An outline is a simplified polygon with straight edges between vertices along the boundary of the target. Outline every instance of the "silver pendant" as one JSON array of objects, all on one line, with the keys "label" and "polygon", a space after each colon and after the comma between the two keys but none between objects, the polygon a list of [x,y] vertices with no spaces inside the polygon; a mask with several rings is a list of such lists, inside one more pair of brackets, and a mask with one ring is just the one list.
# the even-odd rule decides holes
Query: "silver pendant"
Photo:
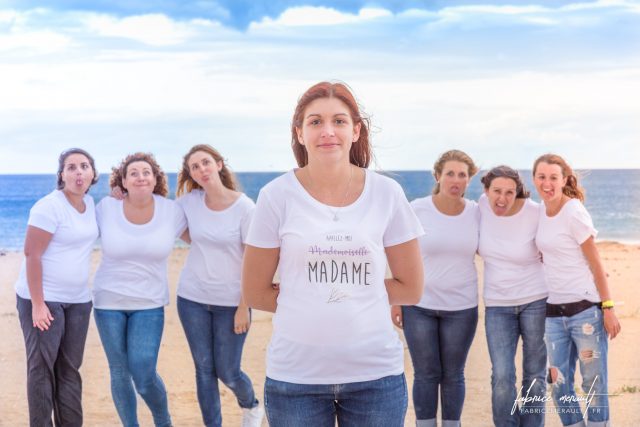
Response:
[{"label": "silver pendant", "polygon": [[334,222],[337,222],[339,219],[337,215],[338,214],[334,214],[333,219]]}]

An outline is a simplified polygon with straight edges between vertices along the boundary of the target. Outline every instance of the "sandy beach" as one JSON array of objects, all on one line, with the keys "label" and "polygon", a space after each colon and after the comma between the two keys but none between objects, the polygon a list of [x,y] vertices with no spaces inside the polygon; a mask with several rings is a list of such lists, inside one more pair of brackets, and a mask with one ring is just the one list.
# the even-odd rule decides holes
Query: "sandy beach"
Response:
[{"label": "sandy beach", "polygon": [[[622,334],[609,344],[609,390],[613,426],[634,427],[640,425],[640,364],[638,358],[640,339],[640,246],[601,241],[598,245],[610,278],[610,285],[618,305],[616,309],[622,325]],[[28,426],[24,345],[15,307],[16,300],[13,284],[17,277],[22,257],[21,253],[7,253],[0,257],[0,329],[2,333],[2,344],[0,348],[0,426]],[[170,259],[169,273],[172,301],[166,309],[166,321],[158,369],[168,389],[171,415],[176,426],[197,426],[202,424],[196,396],[194,367],[184,334],[177,315],[175,304],[175,288],[186,254],[186,249],[175,249]],[[110,396],[109,373],[105,356],[93,320],[88,335],[82,372],[84,382],[83,401],[86,426],[118,426],[119,421]],[[466,367],[467,389],[462,424],[468,426],[491,426],[490,383],[491,368],[485,338],[483,308],[481,304],[479,324]],[[265,370],[265,352],[271,333],[271,314],[254,311],[254,320],[244,349],[243,368],[253,381],[260,399],[262,398]],[[224,426],[239,426],[241,412],[232,393],[221,385]],[[139,399],[138,410],[141,425],[152,426],[150,414],[143,402]],[[405,362],[407,379],[411,388],[413,374],[409,354],[405,350]],[[547,413],[546,426],[561,426],[556,413]],[[405,423],[408,427],[416,424],[411,400]],[[94,252],[93,270],[99,261],[100,253]]]}]

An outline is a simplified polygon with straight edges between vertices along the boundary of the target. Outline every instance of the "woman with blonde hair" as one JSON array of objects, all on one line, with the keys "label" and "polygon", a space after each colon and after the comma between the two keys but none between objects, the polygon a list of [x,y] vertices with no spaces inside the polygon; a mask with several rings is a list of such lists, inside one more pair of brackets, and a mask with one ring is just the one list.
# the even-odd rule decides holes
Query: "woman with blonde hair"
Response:
[{"label": "woman with blonde hair", "polygon": [[477,273],[474,260],[478,245],[479,214],[477,203],[463,197],[471,179],[479,169],[467,154],[459,150],[450,150],[441,155],[434,165],[433,172],[436,182],[432,195],[412,201],[411,205],[426,233],[418,239],[425,273],[424,280],[424,292],[420,301],[415,306],[392,307],[392,319],[397,326],[403,328],[414,368],[413,400],[418,427],[435,426],[440,391],[442,427],[459,427],[465,395],[464,369],[468,352],[475,334],[478,317]]},{"label": "woman with blonde hair", "polygon": [[218,387],[218,378],[231,389],[243,411],[242,427],[260,427],[264,412],[257,399],[250,379],[240,368],[243,347],[251,322],[251,314],[242,296],[240,287],[241,267],[244,246],[255,205],[249,198],[239,191],[235,177],[218,151],[208,145],[196,145],[190,149],[184,157],[178,178],[177,201],[184,211],[188,222],[188,233],[191,246],[178,286],[177,306],[180,319],[186,335],[195,365],[198,400],[204,423],[207,427],[222,426],[220,395]]},{"label": "woman with blonde hair", "polygon": [[[578,183],[578,177],[563,157],[553,154],[545,154],[536,159],[533,166],[534,184],[543,202],[536,238],[536,243],[543,256],[544,269],[549,295],[546,308],[545,340],[547,348],[552,386],[552,394],[562,424],[566,426],[584,426],[587,418],[589,426],[608,426],[610,417],[607,389],[608,378],[607,365],[608,338],[613,339],[622,329],[614,311],[614,304],[605,271],[595,243],[596,230],[589,214],[583,205],[584,192]],[[591,396],[585,417],[582,413],[573,385],[576,361],[579,361],[583,391]]]},{"label": "woman with blonde hair", "polygon": [[[416,238],[423,232],[398,183],[367,169],[372,158],[368,124],[350,90],[342,83],[321,82],[308,89],[298,101],[291,125],[291,145],[299,167],[270,182],[261,190],[247,240],[242,276],[244,297],[251,307],[273,312],[273,335],[268,349],[265,407],[271,427],[299,426],[310,423],[319,427],[339,426],[403,427],[407,404],[403,359],[403,346],[388,316],[389,304],[415,304],[422,291],[422,267]],[[278,265],[281,280],[279,288],[271,284]],[[388,261],[391,277],[384,279]]]},{"label": "woman with blonde hair", "polygon": [[163,427],[171,425],[165,386],[156,369],[164,323],[164,306],[169,303],[167,261],[177,239],[186,230],[186,221],[182,210],[174,201],[167,199],[168,189],[166,176],[152,155],[148,153],[135,153],[126,157],[112,172],[110,182],[112,192],[116,187],[124,194],[124,198],[105,197],[98,205],[96,211],[102,246],[102,259],[93,283],[94,316],[110,369],[112,397],[122,424],[126,427],[138,426],[136,396],[136,390],[150,409],[156,426]]}]

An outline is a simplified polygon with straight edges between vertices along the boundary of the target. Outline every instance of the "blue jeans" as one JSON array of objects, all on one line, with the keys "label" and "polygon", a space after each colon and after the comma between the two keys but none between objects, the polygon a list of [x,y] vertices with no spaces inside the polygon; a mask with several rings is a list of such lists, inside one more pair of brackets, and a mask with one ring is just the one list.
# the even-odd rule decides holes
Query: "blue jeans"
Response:
[{"label": "blue jeans", "polygon": [[414,370],[413,399],[418,426],[435,426],[438,403],[438,392],[440,388],[443,426],[458,426],[461,415],[465,396],[464,369],[468,352],[475,334],[478,318],[478,307],[453,311],[434,310],[413,306],[402,306],[404,335],[410,352]]},{"label": "blue jeans", "polygon": [[608,425],[609,415],[609,408],[607,390],[607,362],[608,338],[605,332],[601,308],[594,306],[570,317],[550,317],[546,319],[546,329],[545,338],[550,366],[559,369],[558,377],[552,388],[552,395],[563,426],[584,426],[584,418],[579,402],[575,400],[574,377],[576,361],[579,360],[580,371],[583,379],[582,388],[587,398],[591,398],[586,415],[590,427]]},{"label": "blue jeans", "polygon": [[265,384],[265,407],[270,427],[299,427],[303,426],[324,427],[334,427],[337,418],[339,427],[403,427],[408,401],[406,381],[403,374],[370,381],[330,385],[319,385],[297,384],[274,380],[267,377]]},{"label": "blue jeans", "polygon": [[220,395],[218,387],[218,378],[236,395],[239,406],[243,408],[252,408],[258,405],[251,381],[247,375],[241,371],[240,366],[243,347],[247,334],[235,334],[234,329],[234,318],[237,307],[216,306],[198,303],[178,296],[177,301],[178,313],[187,338],[195,366],[197,391],[198,400],[204,423],[207,427],[222,426]]},{"label": "blue jeans", "polygon": [[166,389],[156,370],[159,350],[164,324],[164,307],[144,310],[117,310],[95,309],[94,315],[99,334],[107,357],[110,371],[112,397],[119,416],[124,427],[138,427],[135,389],[145,401],[151,412],[156,426],[171,426]]},{"label": "blue jeans", "polygon": [[[492,388],[492,407],[494,424],[498,427],[543,427],[544,417],[546,385],[546,351],[544,339],[546,308],[546,298],[529,303],[515,306],[496,306],[486,307],[485,316],[486,335],[492,366],[491,384]],[[518,342],[521,336],[523,344],[523,378],[520,393],[516,392],[516,377],[515,358]],[[518,397],[522,398],[520,408],[514,406]]]}]

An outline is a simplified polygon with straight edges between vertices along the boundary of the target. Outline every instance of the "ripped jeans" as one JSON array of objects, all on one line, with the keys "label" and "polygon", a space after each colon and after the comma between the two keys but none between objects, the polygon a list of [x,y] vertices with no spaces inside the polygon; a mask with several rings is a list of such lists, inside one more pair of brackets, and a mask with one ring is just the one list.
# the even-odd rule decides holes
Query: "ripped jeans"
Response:
[{"label": "ripped jeans", "polygon": [[[609,408],[607,389],[607,355],[608,343],[603,321],[602,312],[599,307],[594,306],[570,317],[546,317],[545,339],[550,366],[558,369],[558,376],[552,387],[552,394],[558,414],[564,426],[585,426],[586,418],[590,427],[608,426]],[[583,378],[582,386],[583,396],[577,397],[574,387],[575,364],[578,359],[581,374]],[[586,406],[586,416],[582,412],[580,403]]]}]

